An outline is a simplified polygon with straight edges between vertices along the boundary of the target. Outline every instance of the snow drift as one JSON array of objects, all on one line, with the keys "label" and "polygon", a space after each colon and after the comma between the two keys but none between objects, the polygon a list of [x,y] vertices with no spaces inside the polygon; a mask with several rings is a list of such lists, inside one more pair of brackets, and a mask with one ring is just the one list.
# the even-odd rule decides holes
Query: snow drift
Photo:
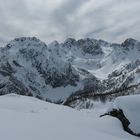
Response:
[{"label": "snow drift", "polygon": [[11,94],[9,95],[1,96],[0,99],[0,137],[3,140],[31,140],[40,140],[38,139],[45,140],[72,140],[70,139],[76,140],[95,139],[101,140],[105,139],[114,140],[137,140],[137,137],[132,136],[124,131],[120,122],[116,119],[112,117],[108,116],[100,118],[99,116],[107,111],[107,106],[99,106],[93,110],[83,110],[79,111],[71,108],[60,105],[57,105],[45,102],[32,97],[21,96],[19,95]]}]

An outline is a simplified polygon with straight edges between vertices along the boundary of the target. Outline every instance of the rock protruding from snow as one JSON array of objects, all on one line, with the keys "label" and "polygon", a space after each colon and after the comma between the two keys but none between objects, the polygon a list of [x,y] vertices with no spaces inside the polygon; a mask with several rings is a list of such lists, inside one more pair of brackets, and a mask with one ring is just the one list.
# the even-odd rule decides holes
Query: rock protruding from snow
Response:
[{"label": "rock protruding from snow", "polygon": [[[126,96],[117,98],[114,102],[112,107],[107,111],[113,114],[110,114],[115,117],[117,117],[121,120],[124,125],[125,128],[124,129],[128,130],[128,132],[135,135],[139,135],[140,137],[140,117],[139,119],[140,113],[140,108],[139,110],[140,102],[140,95],[133,95],[129,96]],[[125,123],[125,121],[126,120],[121,117],[125,117],[127,121]],[[127,125],[126,123],[127,122]]]}]

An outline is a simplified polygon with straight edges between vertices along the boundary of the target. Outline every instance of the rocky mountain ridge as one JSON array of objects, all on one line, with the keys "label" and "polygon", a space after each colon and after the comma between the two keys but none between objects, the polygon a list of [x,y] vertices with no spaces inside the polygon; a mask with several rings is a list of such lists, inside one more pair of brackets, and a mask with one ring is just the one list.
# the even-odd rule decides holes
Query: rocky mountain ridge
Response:
[{"label": "rocky mountain ridge", "polygon": [[10,93],[14,93],[32,96],[45,100],[54,102],[63,101],[67,100],[72,94],[88,92],[96,93],[101,94],[108,92],[112,92],[116,90],[123,89],[134,85],[138,85],[133,91],[132,93],[132,89],[122,94],[137,94],[138,94],[140,89],[139,90],[140,76],[140,42],[133,39],[127,39],[121,44],[113,44],[102,40],[90,39],[89,38],[85,39],[76,40],[72,38],[67,39],[64,43],[60,43],[55,41],[47,45],[43,42],[35,37],[21,37],[13,40],[4,47],[0,48],[0,93],[1,95]]}]

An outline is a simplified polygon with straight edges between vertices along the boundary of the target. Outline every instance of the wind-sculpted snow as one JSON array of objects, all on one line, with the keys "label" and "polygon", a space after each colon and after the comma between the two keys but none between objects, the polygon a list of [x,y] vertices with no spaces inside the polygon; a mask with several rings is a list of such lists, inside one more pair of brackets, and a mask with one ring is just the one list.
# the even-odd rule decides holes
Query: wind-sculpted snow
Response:
[{"label": "wind-sculpted snow", "polygon": [[133,136],[129,134],[124,131],[120,122],[115,118],[108,116],[102,117],[98,117],[107,111],[108,106],[101,105],[97,103],[94,110],[80,110],[72,109],[68,107],[60,105],[56,105],[54,104],[41,101],[32,97],[21,96],[19,95],[11,94],[9,95],[5,95],[0,97],[0,124],[0,138],[3,140],[60,140],[88,140],[93,139],[104,140],[102,139],[109,140],[138,140],[138,138]]},{"label": "wind-sculpted snow", "polygon": [[55,41],[48,45],[43,42],[35,37],[21,37],[13,40],[4,47],[0,49],[0,95],[7,94],[13,92],[19,94],[34,96],[44,100],[49,100],[57,102],[57,101],[61,102],[67,99],[70,95],[75,93],[78,91],[90,91],[96,93],[103,93],[107,92],[121,89],[126,88],[132,85],[138,85],[133,91],[135,93],[139,93],[139,72],[139,64],[140,59],[139,55],[140,51],[140,43],[133,39],[129,39],[125,40],[122,44],[109,43],[105,41],[101,40],[91,39],[81,39],[77,40],[72,38],[68,38],[67,40],[62,43]]}]

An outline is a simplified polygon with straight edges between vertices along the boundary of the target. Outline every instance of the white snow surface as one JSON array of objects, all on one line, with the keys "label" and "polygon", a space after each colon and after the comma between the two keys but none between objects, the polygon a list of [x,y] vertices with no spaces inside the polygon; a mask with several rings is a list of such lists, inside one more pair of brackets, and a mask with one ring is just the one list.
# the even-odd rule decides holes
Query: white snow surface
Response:
[{"label": "white snow surface", "polygon": [[113,107],[111,108],[118,109],[122,109],[124,114],[126,117],[130,122],[129,128],[135,133],[138,134],[140,134],[140,95],[129,95],[131,96],[118,97],[113,104]]},{"label": "white snow surface", "polygon": [[127,133],[122,129],[122,125],[118,119],[108,116],[100,118],[100,115],[107,111],[107,107],[100,105],[96,106],[94,110],[77,110],[67,107],[61,105],[57,105],[38,100],[38,99],[31,97],[22,96],[13,94],[8,95],[0,96],[0,139],[5,140],[91,140],[89,139],[96,140],[137,140],[140,139]]}]

